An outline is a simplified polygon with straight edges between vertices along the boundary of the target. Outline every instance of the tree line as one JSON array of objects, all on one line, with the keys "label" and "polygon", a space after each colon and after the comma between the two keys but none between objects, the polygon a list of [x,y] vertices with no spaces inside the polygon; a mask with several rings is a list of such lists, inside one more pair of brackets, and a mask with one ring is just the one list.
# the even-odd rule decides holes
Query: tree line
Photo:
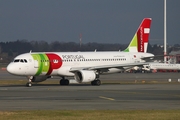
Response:
[{"label": "tree line", "polygon": [[9,53],[10,56],[12,54],[10,53],[15,53],[19,54],[31,51],[36,52],[53,52],[51,51],[58,52],[63,52],[68,51],[66,52],[75,51],[94,51],[95,49],[99,51],[114,51],[126,49],[127,45],[121,44],[113,44],[95,43],[91,43],[81,44],[73,42],[62,42],[56,41],[48,43],[49,42],[43,41],[37,41],[19,40],[15,40],[17,41],[5,42],[0,42],[0,48],[1,46],[0,53]]},{"label": "tree line", "polygon": [[[5,56],[10,59],[20,54],[32,51],[35,52],[53,52],[51,51],[58,52],[62,52],[81,51],[95,51],[93,50],[102,51],[121,51],[125,49],[128,45],[126,44],[113,44],[89,42],[90,43],[81,44],[73,42],[64,42],[56,41],[48,43],[49,42],[43,41],[37,41],[19,40],[15,40],[17,41],[4,42],[0,42],[0,54],[1,56]],[[162,47],[159,45],[150,45],[149,43],[148,48],[148,52],[158,55],[163,54],[163,47]],[[168,52],[180,47],[179,43],[173,46],[175,47],[168,48]]]}]

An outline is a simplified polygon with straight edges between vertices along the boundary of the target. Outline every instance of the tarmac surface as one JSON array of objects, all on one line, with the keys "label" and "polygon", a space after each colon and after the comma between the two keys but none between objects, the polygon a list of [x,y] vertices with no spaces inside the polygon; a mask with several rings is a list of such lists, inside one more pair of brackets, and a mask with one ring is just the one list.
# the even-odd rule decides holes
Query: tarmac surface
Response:
[{"label": "tarmac surface", "polygon": [[[92,86],[89,84],[72,84],[68,86],[61,86],[54,84],[36,84],[31,87],[25,87],[25,85],[0,85],[0,110],[150,110],[154,109],[159,110],[180,109],[180,85],[177,81],[180,77],[180,73],[151,73],[145,74],[137,73],[139,74],[129,73],[121,73],[117,74],[107,75],[101,77],[102,82],[108,80],[120,81],[132,81],[136,80],[155,81],[166,81],[167,83],[163,83],[139,84],[103,84],[100,86]],[[0,80],[26,80],[26,78],[15,76],[10,75],[5,71],[0,71]],[[167,81],[168,79],[172,79],[173,83],[168,83]]]}]

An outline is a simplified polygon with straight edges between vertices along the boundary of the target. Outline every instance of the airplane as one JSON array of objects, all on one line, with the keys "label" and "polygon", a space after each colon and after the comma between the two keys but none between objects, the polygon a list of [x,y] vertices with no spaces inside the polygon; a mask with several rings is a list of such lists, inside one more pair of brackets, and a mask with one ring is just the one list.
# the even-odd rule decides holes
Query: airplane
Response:
[{"label": "airplane", "polygon": [[146,64],[145,61],[146,58],[153,57],[154,55],[150,53],[147,53],[148,40],[150,32],[151,18],[144,18],[128,47],[123,51],[107,51],[101,52],[97,51],[91,52],[35,52],[25,53],[17,56],[7,67],[7,71],[11,74],[21,76],[25,76],[28,78],[27,87],[31,87],[33,82],[40,82],[44,81],[52,76],[58,76],[62,78],[59,83],[62,85],[69,85],[70,81],[64,77],[74,77],[75,81],[79,83],[91,82],[91,85],[96,85],[98,86],[102,84],[99,78],[101,74],[117,73],[125,69],[131,68],[133,66],[141,66]]},{"label": "airplane", "polygon": [[180,70],[180,64],[165,63],[157,63],[153,62],[155,63],[150,63],[146,65],[144,65],[144,70],[148,71],[155,70]]}]

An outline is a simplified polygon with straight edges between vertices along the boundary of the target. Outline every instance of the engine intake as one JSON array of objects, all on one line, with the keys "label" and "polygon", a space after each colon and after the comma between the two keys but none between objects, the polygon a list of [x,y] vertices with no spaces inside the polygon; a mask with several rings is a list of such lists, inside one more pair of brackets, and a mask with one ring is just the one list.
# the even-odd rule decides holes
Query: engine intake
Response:
[{"label": "engine intake", "polygon": [[96,79],[96,75],[94,71],[82,70],[75,72],[75,80],[79,83],[86,82],[90,82]]}]

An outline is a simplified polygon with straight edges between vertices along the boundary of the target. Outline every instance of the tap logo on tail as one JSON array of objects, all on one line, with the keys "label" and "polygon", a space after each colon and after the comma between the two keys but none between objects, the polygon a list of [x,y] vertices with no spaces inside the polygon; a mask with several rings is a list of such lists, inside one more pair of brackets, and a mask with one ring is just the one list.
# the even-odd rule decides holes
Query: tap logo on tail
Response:
[{"label": "tap logo on tail", "polygon": [[124,51],[127,52],[147,52],[148,43],[150,31],[151,20],[152,22],[151,18],[144,18],[138,29],[129,45]]}]

